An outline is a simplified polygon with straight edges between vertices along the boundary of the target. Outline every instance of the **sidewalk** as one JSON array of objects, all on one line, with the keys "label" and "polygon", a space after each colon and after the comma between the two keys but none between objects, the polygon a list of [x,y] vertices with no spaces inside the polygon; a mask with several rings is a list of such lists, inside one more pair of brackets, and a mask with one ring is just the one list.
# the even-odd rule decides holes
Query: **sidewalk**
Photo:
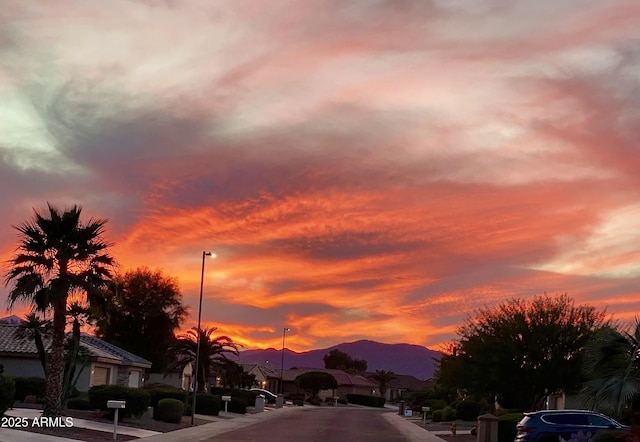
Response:
[{"label": "sidewalk", "polygon": [[[114,428],[113,423],[105,423],[77,418],[73,418],[73,426],[88,429],[112,433]],[[118,425],[118,434],[133,436],[140,438],[144,438],[155,435],[160,433],[153,431],[135,428],[122,425]],[[41,416],[43,410],[20,408],[14,408],[16,409],[7,410],[5,414],[7,416],[20,417],[27,417],[30,421]],[[34,435],[38,433],[30,433]],[[39,435],[40,437],[44,437],[43,435]],[[21,433],[25,433],[23,430]]]},{"label": "sidewalk", "polygon": [[[119,435],[126,435],[143,438],[145,442],[195,442],[207,440],[218,434],[237,429],[292,412],[303,407],[292,406],[280,409],[266,408],[264,412],[244,415],[221,412],[219,416],[210,416],[196,414],[195,418],[211,421],[211,423],[165,433],[163,433],[119,425],[117,431]],[[0,428],[0,441],[5,442],[74,442],[74,439],[45,435],[38,433],[4,428]],[[73,426],[112,433],[114,424],[97,422],[73,417]],[[31,420],[41,415],[41,410],[20,408],[7,410],[6,416],[25,417]]]},{"label": "sidewalk", "polygon": [[393,412],[383,413],[383,417],[390,423],[396,427],[410,442],[446,442],[441,438],[434,433],[429,431],[417,425],[412,421],[405,418],[406,417],[400,416],[397,411]]}]

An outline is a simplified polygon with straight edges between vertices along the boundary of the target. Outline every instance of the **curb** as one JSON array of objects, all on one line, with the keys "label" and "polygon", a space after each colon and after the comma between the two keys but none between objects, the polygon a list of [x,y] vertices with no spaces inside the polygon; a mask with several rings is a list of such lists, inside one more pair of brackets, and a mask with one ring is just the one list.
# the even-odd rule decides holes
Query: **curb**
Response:
[{"label": "curb", "polygon": [[445,440],[430,432],[407,420],[402,416],[398,415],[397,412],[391,412],[387,413],[383,413],[383,417],[391,424],[395,426],[409,442],[445,442]]},{"label": "curb", "polygon": [[293,407],[277,409],[271,411],[237,417],[230,419],[222,420],[217,420],[211,423],[147,437],[143,438],[144,442],[202,442],[210,440],[212,437],[230,431],[242,428],[274,418],[281,416],[286,413],[291,413],[298,409],[304,409],[304,407]]}]

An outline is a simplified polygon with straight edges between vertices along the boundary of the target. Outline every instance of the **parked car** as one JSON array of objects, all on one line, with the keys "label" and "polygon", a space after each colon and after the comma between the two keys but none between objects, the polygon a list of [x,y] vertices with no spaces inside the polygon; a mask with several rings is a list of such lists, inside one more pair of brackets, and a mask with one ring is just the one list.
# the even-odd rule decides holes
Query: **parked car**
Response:
[{"label": "parked car", "polygon": [[628,431],[630,428],[601,413],[585,410],[545,410],[541,411],[524,413],[524,416],[517,425],[517,434],[514,442],[557,442],[559,436],[568,441],[572,435],[580,432],[593,435],[599,431],[610,430]]},{"label": "parked car", "polygon": [[255,392],[264,396],[267,403],[276,403],[277,395],[267,390],[262,389],[258,388],[251,388],[250,391]]}]

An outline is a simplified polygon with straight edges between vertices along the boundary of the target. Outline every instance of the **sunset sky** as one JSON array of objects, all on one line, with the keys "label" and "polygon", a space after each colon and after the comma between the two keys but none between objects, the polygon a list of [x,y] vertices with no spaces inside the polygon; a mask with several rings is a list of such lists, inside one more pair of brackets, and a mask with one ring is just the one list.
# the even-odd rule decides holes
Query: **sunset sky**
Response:
[{"label": "sunset sky", "polygon": [[[283,327],[291,327],[286,346],[298,352],[364,338],[389,343],[405,342],[438,348],[455,337],[456,328],[476,309],[514,297],[567,293],[578,301],[604,307],[621,321],[640,314],[640,3],[636,0],[566,1],[460,0],[279,0],[259,1],[87,0],[44,2],[4,0],[0,9],[0,256],[4,262],[12,257],[19,237],[13,228],[49,202],[60,207],[82,204],[85,217],[108,218],[106,235],[121,272],[143,265],[176,277],[192,314],[188,326],[196,325],[202,251],[214,251],[218,257],[205,263],[203,321],[251,348],[281,347]],[[1,285],[1,300],[9,290]]]}]

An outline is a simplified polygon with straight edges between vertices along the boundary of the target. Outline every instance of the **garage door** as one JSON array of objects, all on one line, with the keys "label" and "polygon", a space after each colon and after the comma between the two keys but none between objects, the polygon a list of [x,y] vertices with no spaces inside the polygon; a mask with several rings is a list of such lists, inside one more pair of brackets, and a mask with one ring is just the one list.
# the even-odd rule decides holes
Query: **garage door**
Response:
[{"label": "garage door", "polygon": [[128,384],[129,387],[138,388],[140,384],[140,372],[138,371],[131,371],[129,375],[129,379]]},{"label": "garage door", "polygon": [[103,385],[109,383],[110,373],[110,369],[103,367],[95,367],[94,369],[92,385]]}]

